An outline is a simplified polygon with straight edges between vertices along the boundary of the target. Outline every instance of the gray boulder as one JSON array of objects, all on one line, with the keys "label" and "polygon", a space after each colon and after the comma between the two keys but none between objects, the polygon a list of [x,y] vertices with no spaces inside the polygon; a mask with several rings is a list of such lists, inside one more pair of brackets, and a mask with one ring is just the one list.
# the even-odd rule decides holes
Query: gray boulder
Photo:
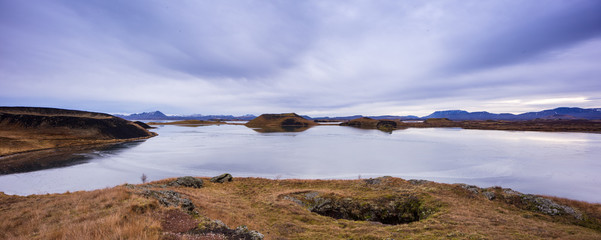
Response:
[{"label": "gray boulder", "polygon": [[218,176],[216,176],[210,179],[211,182],[220,183],[229,182],[233,181],[233,179],[232,175],[228,173],[225,173]]},{"label": "gray boulder", "polygon": [[523,205],[525,203],[528,208],[537,210],[542,213],[549,215],[563,215],[565,214],[570,215],[579,220],[583,219],[581,214],[572,208],[568,206],[559,204],[550,199],[529,194],[521,195]]},{"label": "gray boulder", "polygon": [[200,188],[203,186],[203,182],[202,179],[195,178],[190,176],[184,176],[186,177],[181,177],[170,183],[168,184],[171,186],[179,186],[196,188]]},{"label": "gray boulder", "polygon": [[497,197],[496,196],[495,192],[489,191],[485,191],[487,192],[483,192],[483,195],[489,200],[493,200]]}]

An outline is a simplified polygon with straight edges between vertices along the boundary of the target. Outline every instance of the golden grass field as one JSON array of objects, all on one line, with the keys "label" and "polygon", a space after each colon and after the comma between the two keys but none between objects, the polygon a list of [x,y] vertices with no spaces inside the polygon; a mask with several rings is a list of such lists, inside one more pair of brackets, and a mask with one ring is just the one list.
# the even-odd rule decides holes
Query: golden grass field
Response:
[{"label": "golden grass field", "polygon": [[[173,187],[163,185],[174,179],[169,179],[142,185],[123,185],[107,189],[60,194],[34,195],[23,197],[0,194],[0,239],[228,239],[228,235],[217,232],[206,232],[208,219],[221,221],[231,228],[243,225],[264,235],[266,239],[601,239],[601,205],[563,199],[551,198],[557,203],[572,207],[582,216],[581,221],[569,215],[549,215],[502,198],[490,200],[481,194],[477,194],[459,185],[442,184],[431,182],[412,182],[397,178],[386,178],[376,183],[366,180],[274,180],[255,178],[235,178],[233,182],[213,183],[204,178],[203,188]],[[423,205],[435,210],[425,218],[414,222],[395,225],[388,225],[377,222],[337,219],[317,214],[290,200],[285,196],[314,192],[340,196],[346,199],[360,199],[389,198],[402,195],[414,195],[423,200]],[[177,207],[166,207],[156,200],[140,194],[144,190],[171,190],[190,200],[196,207],[192,213]],[[492,188],[487,190],[499,192],[501,188]]]}]

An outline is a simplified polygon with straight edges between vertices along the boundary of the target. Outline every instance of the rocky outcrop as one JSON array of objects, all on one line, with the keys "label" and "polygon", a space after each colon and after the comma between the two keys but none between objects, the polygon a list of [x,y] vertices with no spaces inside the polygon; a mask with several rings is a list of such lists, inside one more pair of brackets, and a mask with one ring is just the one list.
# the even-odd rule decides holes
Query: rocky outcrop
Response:
[{"label": "rocky outcrop", "polygon": [[218,176],[216,176],[210,179],[211,182],[217,183],[232,182],[233,180],[233,179],[232,175],[228,173],[225,173]]},{"label": "rocky outcrop", "polygon": [[[137,185],[126,184],[127,188],[132,189],[135,193],[150,199],[156,199],[160,205],[167,207],[178,207],[182,209],[169,209],[163,212],[162,217],[161,225],[164,231],[165,239],[233,239],[260,240],[264,239],[264,235],[257,231],[250,230],[245,226],[240,226],[234,229],[230,228],[220,220],[213,220],[207,217],[200,215],[192,201],[181,194],[172,190],[157,190],[151,188],[164,188],[168,186],[189,186],[196,187],[199,179],[188,177],[182,177],[165,185],[157,185],[153,184]],[[151,211],[156,211],[158,205],[150,201],[150,203],[138,204],[132,205],[130,209],[134,212],[141,214]]]},{"label": "rocky outcrop", "polygon": [[180,193],[170,190],[155,190],[145,189],[140,193],[145,197],[150,198],[157,199],[159,203],[165,206],[170,207],[168,206],[177,207],[181,207],[182,209],[190,212],[194,210],[195,208],[194,204],[187,198],[181,197]]},{"label": "rocky outcrop", "polygon": [[203,187],[203,180],[198,178],[195,178],[190,176],[186,176],[184,177],[180,177],[173,181],[168,184],[170,186],[179,186],[186,187],[199,188]]},{"label": "rocky outcrop", "polygon": [[480,188],[474,185],[460,184],[456,184],[460,187],[466,190],[473,196],[481,195],[489,200],[497,200],[502,201],[526,210],[543,213],[543,214],[553,216],[560,215],[571,216],[575,219],[579,220],[583,220],[582,214],[568,206],[559,204],[551,199],[530,194],[525,194],[506,188],[495,187],[493,188]]},{"label": "rocky outcrop", "polygon": [[381,176],[383,177],[371,178],[362,180],[368,185],[377,185],[381,184],[387,180],[393,178],[390,176]]},{"label": "rocky outcrop", "polygon": [[345,197],[333,194],[327,194],[313,191],[311,192],[301,192],[284,196],[284,198],[294,202],[306,208],[310,211],[321,215],[339,219],[343,219],[365,221],[373,221],[388,224],[399,224],[412,222],[421,220],[432,214],[435,210],[431,208],[424,206],[423,201],[417,196],[406,194],[402,194],[391,196],[368,199]]},{"label": "rocky outcrop", "polygon": [[[214,220],[206,219],[197,225],[199,226],[189,232],[190,235],[195,236],[202,236],[208,234],[215,234],[218,236],[223,236],[227,239],[233,239],[256,240],[260,240],[264,239],[264,235],[258,232],[259,231],[250,230],[245,226],[240,226],[234,229],[229,228],[226,224],[219,220]],[[221,239],[220,237],[216,239]]]}]

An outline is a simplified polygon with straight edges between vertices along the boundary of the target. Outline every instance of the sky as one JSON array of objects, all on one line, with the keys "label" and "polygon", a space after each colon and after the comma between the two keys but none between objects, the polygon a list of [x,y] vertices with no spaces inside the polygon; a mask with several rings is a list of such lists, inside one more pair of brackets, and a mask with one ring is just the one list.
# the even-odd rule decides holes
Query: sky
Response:
[{"label": "sky", "polygon": [[601,108],[601,0],[522,0],[392,1],[266,0],[262,1],[242,0],[208,1],[166,0],[0,0],[0,105],[53,107],[112,113],[132,113],[159,110],[168,114],[251,114],[291,112],[313,116],[378,115],[427,115],[433,111],[456,109],[479,111],[518,113],[561,107]]}]

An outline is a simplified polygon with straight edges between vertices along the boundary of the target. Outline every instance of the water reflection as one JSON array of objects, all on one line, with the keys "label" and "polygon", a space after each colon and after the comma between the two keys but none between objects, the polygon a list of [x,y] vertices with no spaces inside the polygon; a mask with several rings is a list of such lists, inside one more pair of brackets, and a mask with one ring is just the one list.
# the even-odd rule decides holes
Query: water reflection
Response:
[{"label": "water reflection", "polygon": [[313,126],[266,126],[268,127],[256,128],[250,128],[257,132],[261,133],[265,133],[284,132],[302,132],[307,130]]},{"label": "water reflection", "polygon": [[91,160],[97,158],[106,157],[112,155],[118,154],[123,151],[141,144],[144,140],[130,142],[106,144],[102,145],[92,145],[68,147],[36,151],[12,155],[0,158],[5,166],[0,175],[15,173],[22,173],[60,167],[66,167],[86,163]]},{"label": "water reflection", "polygon": [[424,179],[449,183],[459,182],[477,185],[481,187],[500,186],[507,187],[526,193],[553,195],[594,202],[601,202],[601,162],[597,159],[601,154],[601,134],[466,130],[457,128],[406,129],[389,133],[373,129],[369,130],[337,126],[317,126],[293,132],[278,131],[267,134],[239,125],[205,126],[201,128],[188,128],[166,125],[155,130],[159,135],[133,147],[126,147],[120,150],[92,152],[93,160],[67,167],[0,176],[0,191],[10,194],[25,194],[96,189],[126,183],[140,183],[140,176],[145,173],[150,181],[179,176],[215,176],[224,172],[232,173],[236,177],[262,177],[338,179],[342,178],[373,177],[387,175],[409,179]]}]

